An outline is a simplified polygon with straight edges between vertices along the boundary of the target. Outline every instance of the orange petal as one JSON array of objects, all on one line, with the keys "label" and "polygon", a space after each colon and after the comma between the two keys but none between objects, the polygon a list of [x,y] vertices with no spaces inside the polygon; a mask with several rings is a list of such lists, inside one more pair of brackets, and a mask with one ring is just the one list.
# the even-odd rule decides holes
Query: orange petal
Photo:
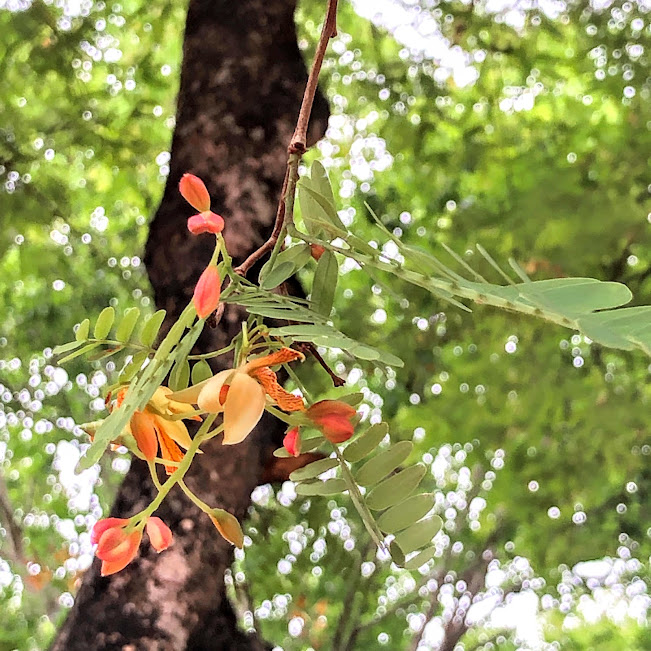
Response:
[{"label": "orange petal", "polygon": [[301,442],[300,431],[298,427],[294,427],[287,432],[283,440],[283,445],[287,452],[296,458],[300,455],[301,447]]},{"label": "orange petal", "polygon": [[104,532],[100,537],[96,554],[101,560],[112,562],[127,559],[127,563],[134,558],[142,537],[142,532],[137,530],[127,534],[123,527],[111,527]]},{"label": "orange petal", "polygon": [[263,367],[250,373],[262,386],[267,394],[272,398],[281,409],[288,412],[305,410],[303,398],[286,391],[278,382],[276,374],[269,367]]},{"label": "orange petal", "polygon": [[290,362],[299,359],[302,361],[305,359],[304,355],[298,351],[286,347],[275,352],[262,357],[251,360],[244,365],[241,370],[248,373],[254,370],[264,367],[277,365]]},{"label": "orange petal", "polygon": [[155,426],[155,420],[153,414],[146,412],[135,411],[130,421],[130,428],[139,449],[142,452],[146,459],[151,460],[155,458],[158,447]]},{"label": "orange petal", "polygon": [[146,528],[151,544],[157,552],[161,552],[169,547],[173,541],[173,536],[171,531],[169,528],[159,517],[154,516],[149,518],[146,524]]},{"label": "orange petal", "polygon": [[182,177],[179,183],[179,190],[184,199],[193,207],[200,212],[209,211],[211,202],[210,196],[204,183],[200,178],[190,173],[186,173]]},{"label": "orange petal", "polygon": [[129,519],[110,517],[98,521],[93,527],[90,538],[91,544],[97,544],[101,536],[107,529],[125,526]]},{"label": "orange petal", "polygon": [[251,376],[238,372],[233,374],[229,389],[224,406],[224,431],[223,444],[228,445],[236,444],[245,439],[256,426],[263,414],[265,405],[265,393],[262,387]]},{"label": "orange petal", "polygon": [[[182,460],[184,455],[176,443],[161,429],[157,429],[158,439],[160,445],[162,458],[173,461],[178,462]],[[170,475],[176,471],[176,466],[171,466],[165,466],[167,474]]]}]

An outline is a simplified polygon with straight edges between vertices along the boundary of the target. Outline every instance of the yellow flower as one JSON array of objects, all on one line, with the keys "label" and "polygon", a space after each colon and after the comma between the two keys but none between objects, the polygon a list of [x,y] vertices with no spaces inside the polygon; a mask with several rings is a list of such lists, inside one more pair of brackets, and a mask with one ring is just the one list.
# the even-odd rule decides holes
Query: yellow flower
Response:
[{"label": "yellow flower", "polygon": [[267,396],[284,411],[300,411],[305,409],[302,398],[286,391],[278,382],[276,375],[269,367],[305,358],[300,352],[288,348],[284,348],[266,356],[250,360],[238,368],[222,371],[207,380],[182,391],[172,394],[173,400],[183,403],[197,404],[202,411],[224,414],[224,434],[223,443],[227,445],[237,444],[246,438],[258,423],[264,411]]},{"label": "yellow flower", "polygon": [[[147,404],[144,410],[134,412],[126,429],[133,435],[139,449],[148,460],[153,460],[156,456],[159,446],[162,459],[178,462],[182,460],[183,454],[179,447],[186,449],[190,447],[192,440],[185,425],[182,420],[173,418],[183,414],[189,414],[182,417],[197,420],[202,420],[199,416],[190,415],[193,409],[187,405],[170,398],[172,392],[169,388],[161,386],[157,388],[154,394]],[[121,404],[126,393],[126,389],[121,389],[117,397],[117,407]],[[166,467],[167,474],[171,474],[177,468],[172,465]]]}]

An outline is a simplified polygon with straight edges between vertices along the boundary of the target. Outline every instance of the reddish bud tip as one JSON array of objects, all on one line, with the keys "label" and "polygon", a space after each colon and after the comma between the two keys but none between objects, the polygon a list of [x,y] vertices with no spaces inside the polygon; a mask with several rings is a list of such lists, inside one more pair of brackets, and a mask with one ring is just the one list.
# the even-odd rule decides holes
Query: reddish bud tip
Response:
[{"label": "reddish bud tip", "polygon": [[210,197],[205,185],[201,179],[192,174],[187,173],[183,175],[179,184],[179,190],[184,199],[199,212],[205,212],[210,210]]},{"label": "reddish bud tip", "polygon": [[148,519],[146,526],[146,530],[151,544],[157,552],[161,552],[168,548],[173,543],[173,534],[169,528],[160,518],[153,516]]},{"label": "reddish bud tip", "polygon": [[221,290],[221,280],[217,268],[213,266],[209,266],[203,272],[195,288],[193,298],[195,309],[199,318],[203,319],[210,315],[218,307]]},{"label": "reddish bud tip", "polygon": [[208,232],[215,234],[221,233],[224,228],[224,221],[222,217],[210,211],[206,211],[197,214],[189,218],[187,222],[188,229],[192,234],[196,235]]},{"label": "reddish bud tip", "polygon": [[311,254],[312,258],[317,261],[319,260],[325,251],[326,250],[323,246],[315,244],[310,244]]},{"label": "reddish bud tip", "polygon": [[312,405],[307,411],[307,415],[329,441],[336,444],[347,441],[354,434],[354,424],[352,422],[356,415],[356,410],[350,405],[341,401],[329,400],[323,400]]},{"label": "reddish bud tip", "polygon": [[300,432],[298,427],[294,427],[287,432],[283,440],[283,445],[287,452],[293,456],[296,457],[300,455],[301,445],[301,441]]}]

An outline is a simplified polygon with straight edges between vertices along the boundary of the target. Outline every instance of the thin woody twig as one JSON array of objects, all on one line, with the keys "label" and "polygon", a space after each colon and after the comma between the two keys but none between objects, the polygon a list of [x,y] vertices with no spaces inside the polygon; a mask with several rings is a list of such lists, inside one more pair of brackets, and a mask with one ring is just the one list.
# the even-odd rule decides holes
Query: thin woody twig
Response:
[{"label": "thin woody twig", "polygon": [[314,344],[310,342],[296,342],[293,347],[304,352],[309,352],[317,361],[328,374],[331,378],[335,387],[340,387],[345,385],[345,380],[334,373],[334,372],[320,354]]},{"label": "thin woody twig", "polygon": [[[245,276],[254,264],[275,247],[287,221],[293,218],[292,212],[293,202],[288,199],[293,198],[298,178],[298,167],[303,154],[306,150],[307,130],[323,61],[329,40],[336,35],[336,16],[338,0],[329,0],[326,16],[312,66],[306,86],[295,130],[288,148],[289,155],[287,162],[287,167],[272,233],[268,240],[249,256],[244,262],[234,269],[235,273]],[[291,210],[286,210],[289,204]]]}]

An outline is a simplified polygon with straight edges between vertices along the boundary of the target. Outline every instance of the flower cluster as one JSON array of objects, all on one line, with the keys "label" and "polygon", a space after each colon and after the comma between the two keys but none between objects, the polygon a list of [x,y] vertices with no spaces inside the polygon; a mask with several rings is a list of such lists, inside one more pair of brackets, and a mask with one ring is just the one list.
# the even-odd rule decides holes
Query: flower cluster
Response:
[{"label": "flower cluster", "polygon": [[[96,555],[102,561],[101,575],[106,576],[117,572],[123,569],[134,559],[142,539],[142,526],[134,526],[129,519],[111,517],[97,521],[91,532],[91,543],[97,545]],[[173,543],[173,535],[168,526],[159,518],[154,516],[147,519],[146,524],[146,530],[152,547],[159,553],[168,548]]]}]

